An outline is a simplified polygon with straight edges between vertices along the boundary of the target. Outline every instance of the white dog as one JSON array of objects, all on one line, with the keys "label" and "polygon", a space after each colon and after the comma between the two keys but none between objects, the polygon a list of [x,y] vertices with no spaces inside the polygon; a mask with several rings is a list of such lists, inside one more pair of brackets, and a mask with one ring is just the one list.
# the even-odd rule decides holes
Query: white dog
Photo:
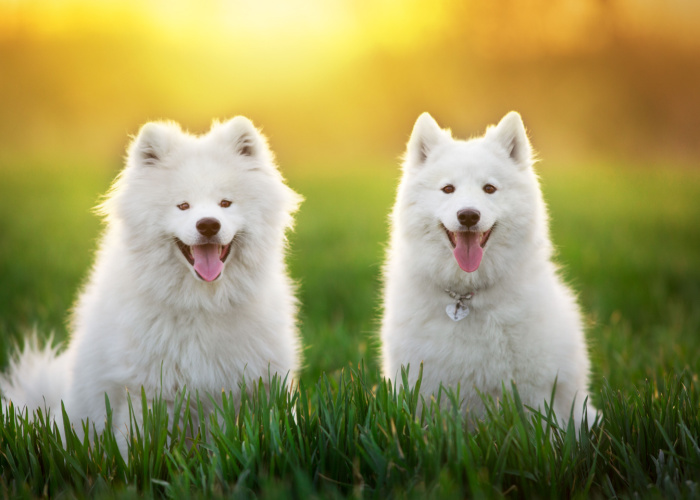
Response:
[{"label": "white dog", "polygon": [[[589,363],[579,310],[572,292],[563,284],[552,261],[546,209],[533,166],[531,148],[520,115],[511,111],[497,126],[487,129],[485,136],[465,141],[453,139],[449,130],[442,130],[427,112],[418,118],[407,146],[402,177],[392,215],[391,240],[384,269],[384,313],[381,333],[384,375],[399,383],[401,366],[410,364],[409,381],[414,385],[423,362],[422,393],[437,395],[441,384],[459,390],[465,410],[478,416],[484,409],[478,392],[496,399],[502,396],[502,382],[508,388],[513,380],[524,404],[542,408],[549,399],[556,379],[556,394],[553,407],[560,420],[567,420],[572,409],[576,426],[580,425],[589,382]],[[588,401],[588,420],[592,423],[596,412]]]},{"label": "white dog", "polygon": [[295,318],[296,303],[284,263],[285,233],[302,198],[283,183],[264,138],[248,119],[239,116],[223,124],[215,123],[206,135],[196,137],[183,132],[176,123],[147,123],[131,145],[126,165],[101,208],[107,223],[94,267],[73,311],[70,343],[60,355],[50,348],[41,351],[31,344],[11,366],[0,387],[5,398],[30,409],[47,406],[60,416],[62,399],[76,430],[80,419],[89,418],[99,432],[105,425],[105,393],[109,396],[117,431],[128,430],[128,392],[139,417],[141,386],[149,397],[161,394],[170,403],[185,386],[192,395],[197,390],[205,409],[213,410],[209,396],[220,402],[222,391],[239,397],[241,381],[268,380],[268,373],[292,378],[299,367],[299,341]]}]

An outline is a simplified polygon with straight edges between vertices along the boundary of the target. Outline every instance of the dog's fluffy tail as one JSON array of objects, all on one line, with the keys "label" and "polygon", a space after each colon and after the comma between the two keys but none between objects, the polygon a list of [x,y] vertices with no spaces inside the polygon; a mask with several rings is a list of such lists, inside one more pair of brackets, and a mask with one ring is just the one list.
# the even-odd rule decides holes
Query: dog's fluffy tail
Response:
[{"label": "dog's fluffy tail", "polygon": [[68,360],[69,352],[58,353],[58,347],[54,346],[51,337],[42,348],[35,334],[28,339],[20,353],[12,359],[6,372],[0,376],[0,393],[5,404],[13,403],[15,407],[22,410],[26,407],[31,413],[38,408],[50,410],[53,416],[61,414],[61,401],[65,396],[71,374]]}]

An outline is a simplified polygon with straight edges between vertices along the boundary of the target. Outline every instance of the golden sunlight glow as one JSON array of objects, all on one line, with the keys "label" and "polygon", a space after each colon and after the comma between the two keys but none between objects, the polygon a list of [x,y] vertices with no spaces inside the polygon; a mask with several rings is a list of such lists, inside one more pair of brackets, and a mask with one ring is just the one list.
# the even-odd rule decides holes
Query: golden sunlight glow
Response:
[{"label": "golden sunlight glow", "polygon": [[[578,67],[577,58],[603,54],[622,40],[629,46],[641,39],[650,46],[659,40],[700,51],[700,38],[696,37],[700,4],[681,0],[668,0],[659,8],[653,2],[572,0],[287,0],[0,0],[0,105],[6,118],[0,121],[0,147],[59,144],[72,150],[75,140],[99,149],[103,137],[122,137],[147,119],[165,117],[180,120],[202,130],[212,118],[243,112],[273,130],[285,130],[275,141],[280,150],[302,150],[301,137],[314,139],[313,149],[357,148],[355,137],[365,137],[365,148],[381,146],[395,152],[405,140],[406,124],[428,109],[459,124],[467,115],[479,123],[515,107],[546,115],[552,95],[550,68],[542,62],[552,57]],[[567,91],[587,98],[589,104],[574,100],[579,122],[594,119],[586,114],[594,102],[626,105],[616,93],[621,87],[599,86],[595,94],[578,91],[585,82],[572,76],[557,98],[568,103]],[[609,78],[618,77],[617,65],[605,61],[597,68]],[[513,84],[516,69],[530,87]],[[394,131],[389,141],[382,135]],[[621,117],[629,110],[620,106]]]},{"label": "golden sunlight glow", "polygon": [[266,82],[278,85],[280,77],[289,85],[315,79],[349,63],[368,51],[378,47],[387,50],[403,50],[439,31],[447,17],[437,1],[434,9],[428,1],[379,0],[362,2],[346,0],[232,0],[203,0],[196,2],[181,0],[104,0],[97,2],[90,0],[32,0],[0,0],[0,38],[16,32],[30,33],[39,38],[66,37],[83,34],[98,37],[122,37],[127,45],[130,38],[143,38],[157,44],[167,44],[186,54],[198,52],[203,61],[213,64],[219,58],[221,71],[233,78],[240,71],[254,72],[255,87],[266,86]]},{"label": "golden sunlight glow", "polygon": [[29,0],[0,0],[0,36],[7,36],[16,30],[26,30],[41,36],[51,36],[77,31],[119,34],[128,37],[128,31],[135,27],[149,32],[155,37],[166,37],[184,44],[205,45],[212,42],[244,43],[250,51],[256,51],[277,44],[284,44],[289,50],[298,49],[327,52],[342,46],[364,46],[376,43],[388,46],[403,46],[423,36],[428,31],[438,29],[445,20],[445,14],[440,2],[385,0],[354,2],[350,0],[232,0],[203,0],[196,2],[181,0],[104,0],[97,2],[89,0]]}]

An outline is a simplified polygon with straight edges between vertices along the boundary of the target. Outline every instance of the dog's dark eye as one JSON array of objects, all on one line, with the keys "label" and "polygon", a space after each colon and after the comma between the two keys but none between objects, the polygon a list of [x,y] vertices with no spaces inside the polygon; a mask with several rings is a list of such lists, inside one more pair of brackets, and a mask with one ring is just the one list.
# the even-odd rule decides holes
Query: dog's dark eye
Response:
[{"label": "dog's dark eye", "polygon": [[496,187],[490,184],[486,184],[483,188],[483,191],[487,193],[488,194],[493,194],[497,189]]},{"label": "dog's dark eye", "polygon": [[443,193],[449,194],[453,193],[455,191],[455,187],[453,185],[449,184],[448,184],[441,189]]},{"label": "dog's dark eye", "polygon": [[220,206],[223,208],[227,208],[231,206],[232,202],[229,200],[223,199],[222,201],[221,199]]},{"label": "dog's dark eye", "polygon": [[181,210],[188,210],[190,207],[189,203],[185,202],[178,205],[176,206]]}]

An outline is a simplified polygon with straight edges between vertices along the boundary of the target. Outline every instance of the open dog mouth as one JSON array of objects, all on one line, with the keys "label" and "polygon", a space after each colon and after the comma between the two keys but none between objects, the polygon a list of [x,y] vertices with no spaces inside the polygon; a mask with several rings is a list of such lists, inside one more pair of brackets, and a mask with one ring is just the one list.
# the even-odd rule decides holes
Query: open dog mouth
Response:
[{"label": "open dog mouth", "polygon": [[442,223],[441,225],[446,233],[452,247],[454,256],[460,268],[466,272],[473,272],[477,270],[481,262],[483,255],[483,250],[495,226],[495,224],[485,232],[471,231],[459,231],[455,232],[449,231]]},{"label": "open dog mouth", "polygon": [[178,247],[189,263],[194,269],[197,275],[203,280],[209,282],[213,281],[219,277],[223,268],[224,264],[230,253],[231,247],[231,242],[225,245],[215,244],[205,244],[188,246],[179,239],[175,238]]}]

